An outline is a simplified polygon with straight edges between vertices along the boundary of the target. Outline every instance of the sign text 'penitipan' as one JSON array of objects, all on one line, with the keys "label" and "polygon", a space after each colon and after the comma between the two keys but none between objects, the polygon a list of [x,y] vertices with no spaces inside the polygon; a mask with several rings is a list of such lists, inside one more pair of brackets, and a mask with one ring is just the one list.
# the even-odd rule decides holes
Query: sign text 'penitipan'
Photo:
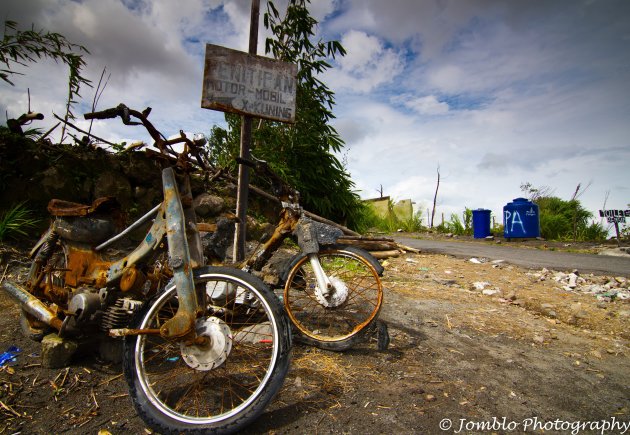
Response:
[{"label": "sign text 'penitipan'", "polygon": [[294,123],[295,119],[295,105],[297,65],[246,53],[206,43],[206,54],[201,107],[211,109],[268,119],[276,121]]}]

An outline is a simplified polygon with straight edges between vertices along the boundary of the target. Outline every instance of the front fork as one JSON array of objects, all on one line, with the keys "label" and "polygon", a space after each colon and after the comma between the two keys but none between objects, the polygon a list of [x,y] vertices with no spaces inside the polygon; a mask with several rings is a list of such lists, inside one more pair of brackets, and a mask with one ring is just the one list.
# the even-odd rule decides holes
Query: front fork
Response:
[{"label": "front fork", "polygon": [[328,298],[333,290],[333,285],[328,277],[325,273],[322,267],[317,252],[308,254],[309,261],[314,272],[316,278],[317,284],[324,298]]},{"label": "front fork", "polygon": [[[165,168],[162,173],[164,193],[164,204],[163,208],[166,220],[166,232],[170,265],[173,271],[173,279],[176,287],[179,305],[175,316],[164,323],[160,328],[160,335],[166,338],[175,338],[182,337],[194,331],[195,321],[197,314],[198,304],[193,275],[193,265],[197,265],[198,259],[191,260],[191,254],[186,233],[192,231],[191,227],[196,223],[187,224],[187,220],[177,186],[174,172],[172,168]],[[192,242],[194,250],[197,244],[193,236]],[[188,190],[189,186],[184,183],[184,190]],[[189,201],[188,197],[184,195],[184,201]],[[200,254],[195,252],[195,258]]]}]

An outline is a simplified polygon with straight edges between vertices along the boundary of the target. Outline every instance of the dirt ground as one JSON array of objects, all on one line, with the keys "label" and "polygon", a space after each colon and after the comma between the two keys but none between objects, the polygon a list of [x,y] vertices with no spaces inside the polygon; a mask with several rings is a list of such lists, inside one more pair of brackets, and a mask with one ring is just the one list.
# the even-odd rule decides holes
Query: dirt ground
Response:
[{"label": "dirt ground", "polygon": [[[473,262],[444,255],[428,255],[419,253],[386,260],[384,277],[385,301],[380,317],[388,324],[391,341],[388,351],[377,351],[375,338],[341,354],[298,345],[294,347],[292,366],[283,389],[265,413],[245,433],[295,434],[438,433],[625,433],[623,424],[630,425],[630,300],[600,300],[593,295],[567,288],[555,281],[553,272],[529,271],[502,263]],[[22,338],[17,324],[18,310],[3,293],[0,297],[0,353],[14,345],[20,349],[15,362],[0,368],[0,434],[27,433],[31,434],[74,433],[151,434],[133,410],[119,366],[104,363],[91,354],[75,359],[70,367],[52,370],[40,366],[39,344]],[[14,262],[3,272],[14,279],[26,270]],[[585,280],[603,285],[613,281],[614,277],[585,276]],[[619,277],[617,284],[627,288],[630,284]]]}]

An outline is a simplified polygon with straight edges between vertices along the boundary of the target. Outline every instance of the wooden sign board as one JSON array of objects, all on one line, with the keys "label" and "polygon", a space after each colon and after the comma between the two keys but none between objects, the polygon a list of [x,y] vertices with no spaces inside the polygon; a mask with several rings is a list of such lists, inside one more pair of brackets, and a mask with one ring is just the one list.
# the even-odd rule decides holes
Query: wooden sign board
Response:
[{"label": "wooden sign board", "polygon": [[211,109],[262,118],[277,121],[291,123],[295,122],[296,86],[297,65],[250,54],[206,43],[206,53],[201,107]]}]

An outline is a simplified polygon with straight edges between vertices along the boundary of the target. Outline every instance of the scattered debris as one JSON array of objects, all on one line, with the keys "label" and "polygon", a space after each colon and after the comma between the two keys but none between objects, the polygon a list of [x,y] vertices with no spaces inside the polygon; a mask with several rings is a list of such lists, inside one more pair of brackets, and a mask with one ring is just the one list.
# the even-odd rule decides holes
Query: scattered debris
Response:
[{"label": "scattered debris", "polygon": [[485,289],[487,287],[491,285],[489,282],[473,282],[472,285],[473,289],[481,291]]},{"label": "scattered debris", "polygon": [[0,367],[3,366],[8,363],[15,362],[17,358],[18,353],[22,352],[21,351],[18,347],[11,345],[7,350],[1,354],[0,355]]},{"label": "scattered debris", "polygon": [[533,272],[527,273],[538,281],[552,280],[561,285],[561,289],[570,292],[574,292],[592,294],[601,302],[610,302],[616,299],[622,300],[626,300],[630,299],[630,280],[624,277],[597,276],[592,274],[585,276],[580,275],[579,271],[575,270],[569,273],[548,270],[545,268],[538,272]]}]

